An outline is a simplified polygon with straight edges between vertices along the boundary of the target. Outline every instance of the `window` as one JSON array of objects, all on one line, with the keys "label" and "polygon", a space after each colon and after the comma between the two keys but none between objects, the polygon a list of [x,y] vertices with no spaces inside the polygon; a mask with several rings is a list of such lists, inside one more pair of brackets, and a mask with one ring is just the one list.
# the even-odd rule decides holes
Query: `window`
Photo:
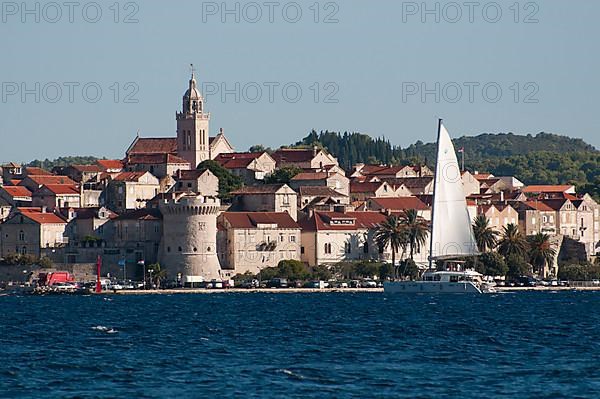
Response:
[{"label": "window", "polygon": [[21,255],[26,255],[27,253],[27,248],[28,247],[24,246],[21,249]]},{"label": "window", "polygon": [[365,242],[363,246],[363,253],[367,254],[368,252],[369,254],[369,247],[368,242]]},{"label": "window", "polygon": [[305,249],[303,245],[300,250],[301,254],[304,254],[305,253]]},{"label": "window", "polygon": [[296,236],[292,235],[291,235],[289,239],[290,239],[290,242],[296,242]]},{"label": "window", "polygon": [[182,247],[178,247],[178,251],[181,252],[182,252]]},{"label": "window", "polygon": [[23,242],[24,240],[25,242],[25,234],[23,230],[22,230],[20,231],[19,232],[18,237],[19,241]]},{"label": "window", "polygon": [[280,234],[280,241],[283,242],[284,242],[285,238],[283,234]]},{"label": "window", "polygon": [[290,201],[289,200],[289,195],[285,194],[287,195],[284,195],[283,202],[284,205],[289,205]]},{"label": "window", "polygon": [[383,245],[379,245],[378,250],[379,250],[379,254],[383,254],[384,253],[384,249],[385,249]]},{"label": "window", "polygon": [[346,242],[345,245],[345,253],[350,254],[351,252],[351,244],[350,242]]},{"label": "window", "polygon": [[331,245],[330,243],[326,243],[324,247],[325,253],[326,254],[331,254],[332,250],[331,252]]}]

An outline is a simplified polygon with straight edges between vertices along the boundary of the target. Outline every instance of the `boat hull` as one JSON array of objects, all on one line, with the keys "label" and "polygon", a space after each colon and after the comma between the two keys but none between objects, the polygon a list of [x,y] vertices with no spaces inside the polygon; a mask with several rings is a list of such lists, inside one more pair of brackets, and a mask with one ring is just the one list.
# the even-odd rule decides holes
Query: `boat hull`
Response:
[{"label": "boat hull", "polygon": [[429,281],[402,281],[400,282],[388,282],[384,283],[384,292],[387,293],[450,293],[471,293],[478,294],[482,293],[481,289],[473,282],[451,282]]}]

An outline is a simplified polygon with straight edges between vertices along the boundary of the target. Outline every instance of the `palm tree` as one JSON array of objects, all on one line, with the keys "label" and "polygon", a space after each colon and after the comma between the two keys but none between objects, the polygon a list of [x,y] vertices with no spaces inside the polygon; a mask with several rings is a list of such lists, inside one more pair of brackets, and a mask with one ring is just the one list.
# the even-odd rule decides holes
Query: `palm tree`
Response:
[{"label": "palm tree", "polygon": [[529,256],[531,264],[535,267],[538,274],[542,274],[546,266],[553,263],[556,251],[551,245],[549,235],[542,233],[538,233],[527,238],[528,239],[530,250]]},{"label": "palm tree", "polygon": [[389,245],[391,247],[392,255],[392,264],[395,271],[396,265],[396,254],[401,248],[405,251],[407,244],[407,236],[406,231],[401,225],[400,220],[397,216],[391,215],[386,218],[386,220],[379,225],[374,237],[375,241],[380,248],[384,248]]},{"label": "palm tree", "polygon": [[498,232],[492,228],[489,224],[489,220],[486,216],[482,214],[483,215],[477,215],[472,226],[475,238],[479,251],[484,252],[484,253],[494,249],[498,242],[497,235],[498,237]]},{"label": "palm tree", "polygon": [[511,223],[503,227],[503,229],[500,240],[498,242],[498,252],[507,258],[512,255],[524,258],[529,246],[526,238],[521,234],[517,225],[512,223]]},{"label": "palm tree", "polygon": [[418,215],[418,211],[414,209],[407,210],[404,210],[400,215],[400,224],[405,232],[410,252],[410,259],[413,260],[415,251],[420,253],[421,246],[426,244],[429,232],[429,225],[427,221]]}]

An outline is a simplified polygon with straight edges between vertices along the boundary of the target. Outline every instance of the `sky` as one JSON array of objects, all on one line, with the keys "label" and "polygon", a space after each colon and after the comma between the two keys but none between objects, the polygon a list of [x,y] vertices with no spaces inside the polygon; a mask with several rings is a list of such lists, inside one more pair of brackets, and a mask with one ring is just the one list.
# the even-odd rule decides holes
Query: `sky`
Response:
[{"label": "sky", "polygon": [[175,137],[175,112],[180,110],[192,63],[211,116],[211,136],[223,129],[236,150],[244,151],[254,144],[276,147],[296,142],[312,129],[357,132],[386,137],[395,145],[407,146],[417,141],[434,141],[439,116],[453,136],[508,132],[531,135],[543,131],[578,137],[600,148],[598,105],[600,55],[594,44],[600,35],[600,2],[584,1],[411,2],[381,0],[374,2],[348,0],[328,1],[176,1],[110,2],[2,2],[0,14],[0,161],[20,162],[69,155],[89,155],[121,158],[134,137]]}]

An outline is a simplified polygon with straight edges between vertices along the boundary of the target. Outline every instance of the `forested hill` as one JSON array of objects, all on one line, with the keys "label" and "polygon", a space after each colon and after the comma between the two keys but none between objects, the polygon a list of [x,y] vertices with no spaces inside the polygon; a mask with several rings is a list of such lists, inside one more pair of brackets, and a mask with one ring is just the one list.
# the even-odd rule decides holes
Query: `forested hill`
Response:
[{"label": "forested hill", "polygon": [[[581,189],[600,197],[600,152],[582,140],[543,132],[536,135],[517,135],[509,134],[482,134],[478,136],[457,138],[453,141],[457,149],[465,148],[465,164],[468,169],[492,173],[496,175],[513,175],[527,184],[575,184]],[[356,133],[317,132],[313,131],[295,146],[307,146],[318,145],[324,147],[338,158],[340,165],[346,168],[358,162],[393,164],[406,164],[414,162],[423,162],[432,167],[435,160],[435,143],[423,143],[419,141],[405,148],[392,145],[388,139],[382,138],[374,139],[367,135]]]}]

